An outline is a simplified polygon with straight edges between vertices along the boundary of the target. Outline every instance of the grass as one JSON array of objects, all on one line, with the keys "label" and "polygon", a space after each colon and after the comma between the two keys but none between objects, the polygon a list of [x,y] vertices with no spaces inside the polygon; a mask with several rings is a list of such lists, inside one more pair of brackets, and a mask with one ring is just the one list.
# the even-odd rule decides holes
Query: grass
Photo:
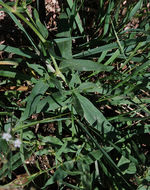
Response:
[{"label": "grass", "polygon": [[[0,0],[1,10],[6,12],[15,24],[15,30],[21,34],[14,37],[14,45],[6,41],[0,45],[2,56],[0,63],[0,97],[0,171],[0,188],[20,186],[24,189],[62,189],[115,190],[125,190],[130,189],[147,190],[150,185],[149,135],[150,131],[150,103],[149,44],[150,40],[149,31],[149,5],[147,0],[131,1],[102,1],[91,1],[81,0],[71,1],[67,0],[62,3],[57,22],[57,31],[53,32],[48,31],[45,23],[41,23],[39,16],[40,12],[35,9],[32,1],[25,1],[5,2]],[[28,9],[28,5],[32,6],[32,17]],[[23,43],[16,43],[19,37]]]}]

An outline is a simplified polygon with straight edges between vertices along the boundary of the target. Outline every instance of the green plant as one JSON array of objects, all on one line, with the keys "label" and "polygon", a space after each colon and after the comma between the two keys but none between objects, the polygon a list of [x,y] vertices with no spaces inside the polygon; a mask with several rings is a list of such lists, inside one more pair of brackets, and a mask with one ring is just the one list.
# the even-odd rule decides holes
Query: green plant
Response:
[{"label": "green plant", "polygon": [[[89,2],[81,0],[73,1],[66,0],[63,4],[59,17],[57,33],[52,41],[49,31],[41,22],[37,10],[32,7],[32,17],[27,8],[33,1],[18,1],[5,3],[0,0],[1,9],[8,13],[20,31],[24,33],[29,42],[26,47],[13,47],[8,44],[0,44],[0,50],[13,54],[11,59],[6,58],[0,62],[0,68],[1,86],[10,86],[1,93],[0,110],[1,124],[0,153],[0,173],[1,183],[6,186],[11,184],[19,185],[15,180],[14,174],[23,166],[27,177],[22,186],[34,186],[41,189],[63,189],[67,187],[73,189],[87,189],[91,190],[106,189],[142,189],[144,184],[146,189],[150,182],[149,177],[149,126],[149,99],[150,79],[149,68],[150,63],[149,56],[149,13],[147,9],[147,1],[141,0],[134,3],[130,3],[126,15],[122,16],[123,6],[123,1],[99,1],[98,10],[94,19],[91,31],[87,30],[88,26],[87,19],[89,19],[84,13]],[[136,17],[140,23],[138,28],[125,30],[126,24]],[[22,144],[14,144],[14,138],[19,138]],[[34,157],[33,165],[29,160]],[[15,91],[11,90],[14,85]]]}]

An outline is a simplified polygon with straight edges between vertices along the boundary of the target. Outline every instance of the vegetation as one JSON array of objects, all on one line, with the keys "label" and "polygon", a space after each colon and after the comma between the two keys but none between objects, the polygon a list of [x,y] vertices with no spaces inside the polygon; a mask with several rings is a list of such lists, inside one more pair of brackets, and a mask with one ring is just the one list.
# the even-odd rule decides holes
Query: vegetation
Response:
[{"label": "vegetation", "polygon": [[3,54],[0,63],[0,167],[0,180],[1,188],[13,186],[20,186],[24,189],[53,189],[68,190],[72,189],[87,190],[127,190],[132,189],[145,190],[150,188],[150,119],[150,75],[149,71],[150,59],[150,33],[150,8],[147,0],[130,1],[114,0],[100,1],[74,0],[64,0],[61,4],[61,9],[57,19],[57,30],[53,31],[48,30],[45,20],[38,18],[41,13],[36,10],[33,0],[8,1],[0,0],[1,10],[7,14],[15,24],[16,35],[14,38],[15,42],[13,46],[7,42],[0,45],[0,50]]}]

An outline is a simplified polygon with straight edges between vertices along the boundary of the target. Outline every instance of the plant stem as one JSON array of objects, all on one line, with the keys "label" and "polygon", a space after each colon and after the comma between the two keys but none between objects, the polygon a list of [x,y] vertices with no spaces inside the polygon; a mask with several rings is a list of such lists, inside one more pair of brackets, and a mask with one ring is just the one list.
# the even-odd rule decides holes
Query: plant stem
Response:
[{"label": "plant stem", "polygon": [[15,7],[14,5],[15,9],[16,9],[18,5],[19,1],[20,0],[16,0],[15,3]]},{"label": "plant stem", "polygon": [[11,12],[12,12],[12,8],[6,4],[4,3],[0,0],[0,5],[7,9]]},{"label": "plant stem", "polygon": [[56,72],[55,71],[56,76],[59,76],[67,85],[67,83],[64,76],[61,72],[58,66],[54,57],[50,54],[50,56],[54,65]]}]

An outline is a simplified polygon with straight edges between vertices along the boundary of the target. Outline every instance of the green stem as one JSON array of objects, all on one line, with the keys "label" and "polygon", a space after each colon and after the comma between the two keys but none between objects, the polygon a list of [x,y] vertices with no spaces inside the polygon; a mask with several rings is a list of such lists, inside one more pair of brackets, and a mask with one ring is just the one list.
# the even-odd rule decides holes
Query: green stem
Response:
[{"label": "green stem", "polygon": [[120,48],[121,52],[123,54],[125,61],[126,59],[126,57],[122,46],[119,39],[116,31],[112,20],[111,21],[112,27],[117,40],[117,42]]},{"label": "green stem", "polygon": [[18,5],[19,1],[20,0],[16,0],[15,3],[15,7],[14,5],[15,9],[16,9]]},{"label": "green stem", "polygon": [[64,76],[61,72],[58,66],[54,57],[50,54],[50,56],[54,65],[56,72],[55,71],[56,76],[60,77],[66,84],[67,86],[67,83]]},{"label": "green stem", "polygon": [[12,12],[12,8],[6,4],[4,3],[0,0],[0,5],[7,9],[11,12]]},{"label": "green stem", "polygon": [[33,24],[35,25],[35,22],[34,21],[30,15],[30,14],[27,8],[26,7],[25,11],[27,15]]},{"label": "green stem", "polygon": [[74,137],[76,131],[75,130],[74,116],[73,111],[73,105],[71,105],[71,116],[72,126],[71,130],[72,128],[72,137]]},{"label": "green stem", "polygon": [[61,114],[50,118],[47,118],[42,120],[31,122],[32,123],[22,124],[22,123],[17,126],[14,126],[16,127],[12,129],[12,133],[13,131],[14,133],[20,130],[22,130],[30,127],[37,124],[42,123],[47,123],[55,121],[58,121],[59,119],[64,120],[67,120],[69,118],[63,118],[61,119],[61,117],[69,115],[71,113],[63,113],[65,114]]}]

